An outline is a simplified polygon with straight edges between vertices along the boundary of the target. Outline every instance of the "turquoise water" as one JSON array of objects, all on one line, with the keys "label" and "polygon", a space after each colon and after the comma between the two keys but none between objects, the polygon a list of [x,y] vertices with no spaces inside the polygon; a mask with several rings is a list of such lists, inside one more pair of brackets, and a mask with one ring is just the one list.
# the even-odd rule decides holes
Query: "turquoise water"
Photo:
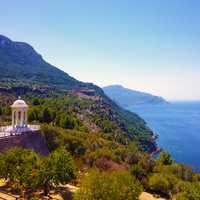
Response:
[{"label": "turquoise water", "polygon": [[188,165],[193,166],[196,170],[200,171],[200,102],[177,102],[166,105],[152,106],[139,106],[130,108],[129,110],[133,111],[140,115],[146,121],[148,125],[153,131],[159,135],[158,145],[163,148],[170,152],[173,157],[177,162],[184,163]]}]

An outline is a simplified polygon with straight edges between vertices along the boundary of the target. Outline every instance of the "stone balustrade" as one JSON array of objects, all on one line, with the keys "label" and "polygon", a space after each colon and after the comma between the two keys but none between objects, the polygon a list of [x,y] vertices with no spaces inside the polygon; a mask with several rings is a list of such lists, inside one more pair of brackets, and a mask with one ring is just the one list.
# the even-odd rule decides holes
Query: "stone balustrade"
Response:
[{"label": "stone balustrade", "polygon": [[16,127],[10,126],[4,126],[0,127],[0,138],[5,137],[13,136],[14,135],[18,135],[28,132],[32,132],[40,130],[40,125],[28,125],[26,126],[14,126]]}]

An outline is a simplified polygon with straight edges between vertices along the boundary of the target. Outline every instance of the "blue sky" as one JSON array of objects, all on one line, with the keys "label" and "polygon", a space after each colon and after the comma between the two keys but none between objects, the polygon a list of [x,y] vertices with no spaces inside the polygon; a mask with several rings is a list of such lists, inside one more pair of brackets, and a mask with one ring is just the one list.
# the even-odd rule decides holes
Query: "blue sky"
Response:
[{"label": "blue sky", "polygon": [[196,0],[113,0],[82,0],[78,1],[58,0],[60,1],[40,0],[28,1],[26,0],[0,0],[0,25],[1,29],[0,33],[9,37],[14,40],[29,42],[47,61],[55,65],[76,78],[86,82],[92,82],[100,86],[115,84],[121,84],[127,87],[160,95],[170,100],[195,100],[200,99],[200,59],[199,55],[200,49],[200,1]]}]

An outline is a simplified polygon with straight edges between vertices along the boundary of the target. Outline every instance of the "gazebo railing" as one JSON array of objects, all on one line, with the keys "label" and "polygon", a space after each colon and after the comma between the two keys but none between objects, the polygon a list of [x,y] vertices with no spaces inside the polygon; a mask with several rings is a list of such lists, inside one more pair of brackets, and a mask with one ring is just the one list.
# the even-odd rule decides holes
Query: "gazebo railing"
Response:
[{"label": "gazebo railing", "polygon": [[1,126],[0,129],[0,138],[5,137],[17,135],[19,135],[27,132],[36,131],[40,130],[40,125],[29,125],[27,126],[22,127],[18,126],[17,126],[13,128],[12,126]]}]

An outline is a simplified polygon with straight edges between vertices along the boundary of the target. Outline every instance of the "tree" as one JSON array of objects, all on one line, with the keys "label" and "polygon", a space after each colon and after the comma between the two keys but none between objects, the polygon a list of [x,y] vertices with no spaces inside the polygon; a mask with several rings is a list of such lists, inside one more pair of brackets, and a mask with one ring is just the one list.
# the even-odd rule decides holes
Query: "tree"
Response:
[{"label": "tree", "polygon": [[51,112],[50,111],[46,106],[43,110],[42,114],[42,118],[41,121],[46,123],[50,123],[52,121]]},{"label": "tree", "polygon": [[66,129],[73,129],[75,127],[76,123],[76,121],[73,116],[67,115],[68,114],[64,114],[60,117],[59,126]]},{"label": "tree", "polygon": [[41,157],[34,152],[20,148],[15,148],[10,150],[4,154],[0,154],[0,177],[4,178],[10,181],[13,186],[18,189],[23,190],[30,189],[34,190],[38,189],[43,188],[45,195],[47,195],[51,187],[56,186],[60,184],[65,184],[75,178],[75,169],[73,161],[71,156],[66,150],[62,149],[55,151],[47,157]]},{"label": "tree", "polygon": [[127,172],[114,172],[111,174],[94,171],[95,172],[91,172],[88,176],[86,176],[81,185],[80,189],[75,193],[74,198],[76,200],[111,200],[109,199],[116,200],[138,200],[139,195],[142,191],[142,186]]},{"label": "tree", "polygon": [[30,110],[29,108],[28,117],[28,121],[30,122],[34,121],[38,121],[39,119],[39,112],[37,108],[31,108]]},{"label": "tree", "polygon": [[63,149],[61,149],[54,151],[49,157],[43,158],[38,171],[37,178],[35,181],[36,188],[37,187],[43,188],[45,196],[49,194],[48,193],[51,187],[56,186],[60,184],[65,184],[75,178],[75,169],[72,157],[71,156],[67,151]]},{"label": "tree", "polygon": [[45,138],[46,143],[49,151],[51,152],[58,148],[58,147],[62,145],[64,140],[63,137],[58,128],[57,128],[46,124],[41,126],[41,130],[42,134]]},{"label": "tree", "polygon": [[170,165],[174,162],[173,161],[170,154],[167,152],[161,152],[160,156],[158,160],[161,164],[166,165]]},{"label": "tree", "polygon": [[0,156],[0,162],[1,166],[0,169],[0,173],[1,177],[2,177],[9,180],[17,189],[24,189],[31,188],[32,178],[33,171],[37,168],[37,162],[39,158],[39,156],[34,152],[20,148],[13,148],[7,152],[3,155]]},{"label": "tree", "polygon": [[40,105],[40,100],[39,99],[35,97],[32,102],[34,106]]}]

